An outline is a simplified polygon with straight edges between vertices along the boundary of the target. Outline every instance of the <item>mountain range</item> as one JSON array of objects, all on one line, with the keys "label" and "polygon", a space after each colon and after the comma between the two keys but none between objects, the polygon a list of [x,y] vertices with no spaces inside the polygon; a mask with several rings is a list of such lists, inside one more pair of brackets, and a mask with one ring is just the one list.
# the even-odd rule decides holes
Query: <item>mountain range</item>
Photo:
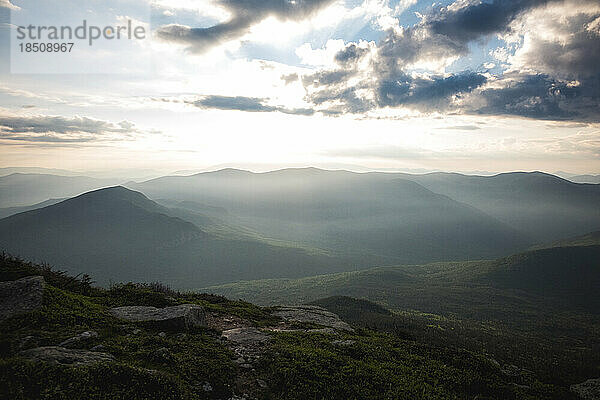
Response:
[{"label": "mountain range", "polygon": [[16,174],[0,177],[0,216],[9,216],[0,221],[0,248],[10,253],[63,266],[70,272],[91,274],[98,283],[105,285],[110,281],[145,280],[164,280],[179,288],[199,287],[251,279],[290,278],[370,268],[376,266],[493,259],[517,253],[565,238],[600,229],[600,185],[574,183],[555,176],[541,173],[510,173],[491,176],[472,176],[442,173],[415,175],[395,173],[360,173],[303,168],[259,173],[229,169],[186,176],[168,176],[138,183],[130,182],[124,187],[113,187],[87,192],[88,188],[101,187],[110,182],[91,178],[28,174]]}]

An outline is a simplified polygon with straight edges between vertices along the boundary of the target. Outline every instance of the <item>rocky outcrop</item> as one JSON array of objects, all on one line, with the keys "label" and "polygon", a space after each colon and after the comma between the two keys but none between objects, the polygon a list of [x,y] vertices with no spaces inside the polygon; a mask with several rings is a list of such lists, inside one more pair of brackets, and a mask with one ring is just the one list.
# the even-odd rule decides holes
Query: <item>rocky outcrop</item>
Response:
[{"label": "rocky outcrop", "polygon": [[237,357],[234,362],[244,369],[252,370],[257,362],[261,357],[266,347],[270,341],[269,335],[253,327],[242,327],[227,330],[222,332],[223,338],[227,339],[227,345]]},{"label": "rocky outcrop", "polygon": [[0,282],[0,321],[17,314],[36,310],[42,306],[42,298],[44,294],[44,277],[40,276],[29,276],[24,278],[18,279],[16,281]]},{"label": "rocky outcrop", "polygon": [[170,307],[160,308],[145,306],[128,306],[113,308],[110,311],[111,315],[118,318],[130,321],[144,323],[161,329],[170,330],[191,329],[189,328],[206,326],[206,316],[203,307],[193,304],[185,304]]},{"label": "rocky outcrop", "polygon": [[577,394],[581,398],[587,400],[600,400],[600,378],[596,378],[594,379],[590,379],[584,382],[574,385],[570,387],[571,391]]},{"label": "rocky outcrop", "polygon": [[272,314],[288,321],[312,323],[336,329],[348,331],[353,331],[353,329],[345,322],[340,319],[338,315],[324,309],[324,308],[316,306],[303,305],[301,306],[282,306],[277,308]]},{"label": "rocky outcrop", "polygon": [[43,290],[45,282],[43,276],[31,276],[12,281],[0,282],[0,321],[16,314],[33,311],[41,307],[43,295]]},{"label": "rocky outcrop", "polygon": [[228,330],[222,332],[222,336],[228,340],[234,342],[238,344],[247,345],[262,343],[270,341],[270,337],[266,334],[255,328],[251,327],[244,327],[242,328],[236,328]]},{"label": "rocky outcrop", "polygon": [[107,353],[87,351],[87,350],[68,349],[60,346],[48,346],[46,347],[38,347],[20,352],[19,355],[30,360],[40,362],[46,362],[54,364],[69,365],[87,365],[102,362],[107,362],[114,361],[114,357]]}]

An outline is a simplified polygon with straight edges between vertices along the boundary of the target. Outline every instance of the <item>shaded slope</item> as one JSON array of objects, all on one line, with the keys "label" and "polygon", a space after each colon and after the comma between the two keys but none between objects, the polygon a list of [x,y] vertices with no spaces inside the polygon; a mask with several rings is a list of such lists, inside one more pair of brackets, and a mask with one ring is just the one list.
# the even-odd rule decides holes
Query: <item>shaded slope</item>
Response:
[{"label": "shaded slope", "polygon": [[45,260],[63,266],[72,272],[89,274],[102,285],[112,281],[141,280],[145,281],[162,280],[180,288],[260,277],[296,277],[310,275],[324,271],[337,271],[353,268],[346,261],[321,253],[312,253],[300,248],[277,246],[255,240],[235,238],[231,239],[225,234],[218,236],[207,232],[189,222],[171,215],[172,211],[146,198],[143,194],[119,186],[90,192],[48,207],[19,214],[0,220],[0,248],[9,252],[38,260]]},{"label": "shaded slope", "polygon": [[600,293],[597,289],[600,285],[600,246],[579,246],[575,247],[555,248],[532,251],[492,261],[452,262],[410,266],[380,267],[359,271],[310,277],[294,280],[283,280],[279,279],[243,282],[207,288],[210,291],[232,297],[238,297],[265,304],[284,301],[306,302],[330,296],[345,295],[373,300],[392,307],[438,313],[450,312],[470,317],[495,316],[509,319],[514,310],[543,306],[547,309],[579,309],[598,314],[600,307]]}]

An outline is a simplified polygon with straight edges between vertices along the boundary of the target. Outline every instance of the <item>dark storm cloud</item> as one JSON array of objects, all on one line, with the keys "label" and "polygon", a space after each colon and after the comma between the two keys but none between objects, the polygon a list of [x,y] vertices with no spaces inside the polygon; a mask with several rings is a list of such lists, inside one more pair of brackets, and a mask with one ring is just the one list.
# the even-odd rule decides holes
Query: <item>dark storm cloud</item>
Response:
[{"label": "dark storm cloud", "polygon": [[186,26],[174,24],[161,27],[156,32],[159,38],[164,40],[188,45],[191,52],[200,53],[218,44],[241,36],[248,32],[250,27],[268,17],[273,16],[281,20],[302,20],[312,15],[320,9],[332,3],[334,0],[219,0],[219,4],[232,14],[231,20],[210,27],[200,28],[193,28]]},{"label": "dark storm cloud", "polygon": [[60,116],[47,116],[43,115],[31,116],[22,116],[0,115],[0,139],[15,141],[57,143],[79,143],[112,140],[127,140],[135,133],[139,133],[131,122],[123,121],[117,124],[85,117],[78,117],[68,118]]},{"label": "dark storm cloud", "polygon": [[267,99],[261,98],[237,96],[229,97],[231,96],[209,95],[195,101],[187,102],[197,107],[208,109],[233,110],[251,112],[279,112],[287,114],[300,115],[308,116],[314,114],[314,109],[298,108],[290,109],[280,106],[273,106],[266,104]]}]

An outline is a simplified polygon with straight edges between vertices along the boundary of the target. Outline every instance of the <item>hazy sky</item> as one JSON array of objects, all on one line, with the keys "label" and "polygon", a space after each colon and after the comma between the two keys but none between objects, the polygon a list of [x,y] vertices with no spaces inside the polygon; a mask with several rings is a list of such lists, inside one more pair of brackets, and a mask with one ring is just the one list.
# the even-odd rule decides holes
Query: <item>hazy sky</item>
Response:
[{"label": "hazy sky", "polygon": [[[64,0],[0,0],[0,166],[32,166],[73,169],[147,168],[170,171],[224,164],[241,166],[358,165],[374,168],[403,168],[466,171],[537,170],[600,174],[600,1],[513,0],[436,2],[409,0]],[[108,24],[132,20],[148,29],[150,37],[120,46],[101,41],[76,53],[29,63],[10,56],[11,34],[22,21],[78,26],[83,18]],[[75,73],[25,73],[43,66]]]}]

